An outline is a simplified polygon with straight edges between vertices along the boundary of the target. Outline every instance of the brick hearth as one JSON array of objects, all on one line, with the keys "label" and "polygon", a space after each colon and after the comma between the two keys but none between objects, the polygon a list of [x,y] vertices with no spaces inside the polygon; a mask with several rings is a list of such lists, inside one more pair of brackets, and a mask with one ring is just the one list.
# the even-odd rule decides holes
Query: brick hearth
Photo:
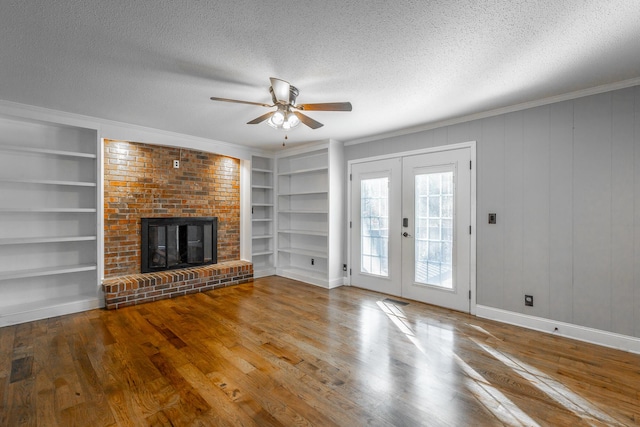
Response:
[{"label": "brick hearth", "polygon": [[207,266],[151,273],[126,275],[103,280],[102,284],[107,309],[114,309],[206,291],[221,287],[231,286],[251,281],[253,277],[253,266],[251,262],[245,261],[229,261]]}]

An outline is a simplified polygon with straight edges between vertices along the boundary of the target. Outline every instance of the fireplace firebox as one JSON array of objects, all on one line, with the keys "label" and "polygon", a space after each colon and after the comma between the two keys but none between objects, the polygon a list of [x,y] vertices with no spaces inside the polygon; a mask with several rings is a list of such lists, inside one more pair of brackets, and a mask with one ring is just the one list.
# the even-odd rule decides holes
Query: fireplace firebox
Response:
[{"label": "fireplace firebox", "polygon": [[144,273],[198,266],[217,263],[217,217],[178,217],[176,218],[142,218],[141,241],[141,272]]}]

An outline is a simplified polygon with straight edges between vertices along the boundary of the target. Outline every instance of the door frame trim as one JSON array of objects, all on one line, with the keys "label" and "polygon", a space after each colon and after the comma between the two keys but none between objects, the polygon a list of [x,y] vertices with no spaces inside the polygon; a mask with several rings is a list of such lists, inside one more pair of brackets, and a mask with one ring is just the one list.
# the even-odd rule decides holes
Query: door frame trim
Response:
[{"label": "door frame trim", "polygon": [[[477,250],[476,246],[477,226],[477,193],[476,189],[477,173],[476,148],[476,140],[466,142],[425,148],[421,149],[363,158],[347,161],[347,168],[349,176],[351,178],[352,170],[352,165],[360,163],[364,163],[373,161],[407,157],[418,155],[469,148],[472,165],[471,171],[470,204],[470,214],[472,230],[470,245],[470,267],[469,265],[471,299],[470,304],[470,315],[476,315],[477,307],[477,291],[476,287],[477,263]],[[352,182],[350,178],[347,187],[347,209],[348,213],[347,234],[347,256],[348,268],[351,268],[352,264],[351,254],[352,242],[351,232],[349,225],[352,221]],[[351,286],[351,276],[347,270],[347,275],[345,279],[345,285]]]}]

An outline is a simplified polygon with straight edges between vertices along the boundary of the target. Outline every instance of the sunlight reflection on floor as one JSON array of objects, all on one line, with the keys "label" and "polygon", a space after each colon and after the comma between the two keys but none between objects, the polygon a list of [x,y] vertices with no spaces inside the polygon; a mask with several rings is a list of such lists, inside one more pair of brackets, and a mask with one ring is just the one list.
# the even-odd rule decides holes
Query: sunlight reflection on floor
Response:
[{"label": "sunlight reflection on floor", "polygon": [[586,420],[591,420],[606,423],[606,425],[623,425],[611,417],[594,406],[589,402],[580,396],[570,390],[565,386],[538,369],[496,349],[486,345],[471,337],[469,337],[475,344],[511,369],[541,391],[573,413]]},{"label": "sunlight reflection on floor", "polygon": [[493,413],[498,419],[507,425],[512,426],[536,426],[540,425],[532,419],[500,391],[494,387],[482,376],[459,357],[455,354],[452,354],[456,361],[469,378],[466,382],[467,387],[486,409]]},{"label": "sunlight reflection on floor", "polygon": [[406,322],[406,318],[402,312],[402,310],[390,303],[386,303],[383,301],[378,301],[377,304],[382,310],[389,318],[398,328],[401,332],[405,334],[410,341],[424,354],[427,354],[424,348],[416,337],[408,323]]},{"label": "sunlight reflection on floor", "polygon": [[[511,426],[537,426],[539,425],[506,396],[493,386],[480,374],[465,362],[450,348],[445,349],[441,347],[440,351],[447,353],[447,356],[453,358],[457,364],[465,373],[468,378],[465,384],[482,405],[502,422]],[[412,329],[402,309],[391,303],[383,301],[378,301],[377,304],[380,308],[400,331],[415,345],[417,349],[425,355],[429,355]]]}]

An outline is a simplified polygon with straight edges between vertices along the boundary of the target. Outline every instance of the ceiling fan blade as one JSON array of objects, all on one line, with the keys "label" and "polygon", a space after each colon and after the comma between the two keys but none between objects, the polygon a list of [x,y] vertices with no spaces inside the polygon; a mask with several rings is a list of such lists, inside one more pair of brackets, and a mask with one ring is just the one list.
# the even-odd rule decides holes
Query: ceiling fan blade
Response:
[{"label": "ceiling fan blade", "polygon": [[300,104],[295,106],[295,108],[305,111],[352,111],[352,106],[350,102],[338,102],[334,103],[327,103],[305,104]]},{"label": "ceiling fan blade", "polygon": [[270,79],[271,83],[271,87],[273,91],[273,94],[277,102],[281,102],[286,104],[290,104],[290,90],[291,86],[290,83],[283,80],[271,77]]},{"label": "ceiling fan blade", "polygon": [[267,104],[254,102],[237,100],[224,98],[214,97],[209,98],[214,101],[219,101],[235,103],[245,104],[262,106],[267,107],[273,107],[274,105]]},{"label": "ceiling fan blade", "polygon": [[270,118],[274,113],[273,111],[262,115],[246,123],[249,124],[257,124],[262,122]]},{"label": "ceiling fan blade", "polygon": [[309,127],[313,129],[315,129],[319,128],[323,126],[323,124],[299,112],[295,111],[293,111],[293,115],[294,113],[302,123]]}]

